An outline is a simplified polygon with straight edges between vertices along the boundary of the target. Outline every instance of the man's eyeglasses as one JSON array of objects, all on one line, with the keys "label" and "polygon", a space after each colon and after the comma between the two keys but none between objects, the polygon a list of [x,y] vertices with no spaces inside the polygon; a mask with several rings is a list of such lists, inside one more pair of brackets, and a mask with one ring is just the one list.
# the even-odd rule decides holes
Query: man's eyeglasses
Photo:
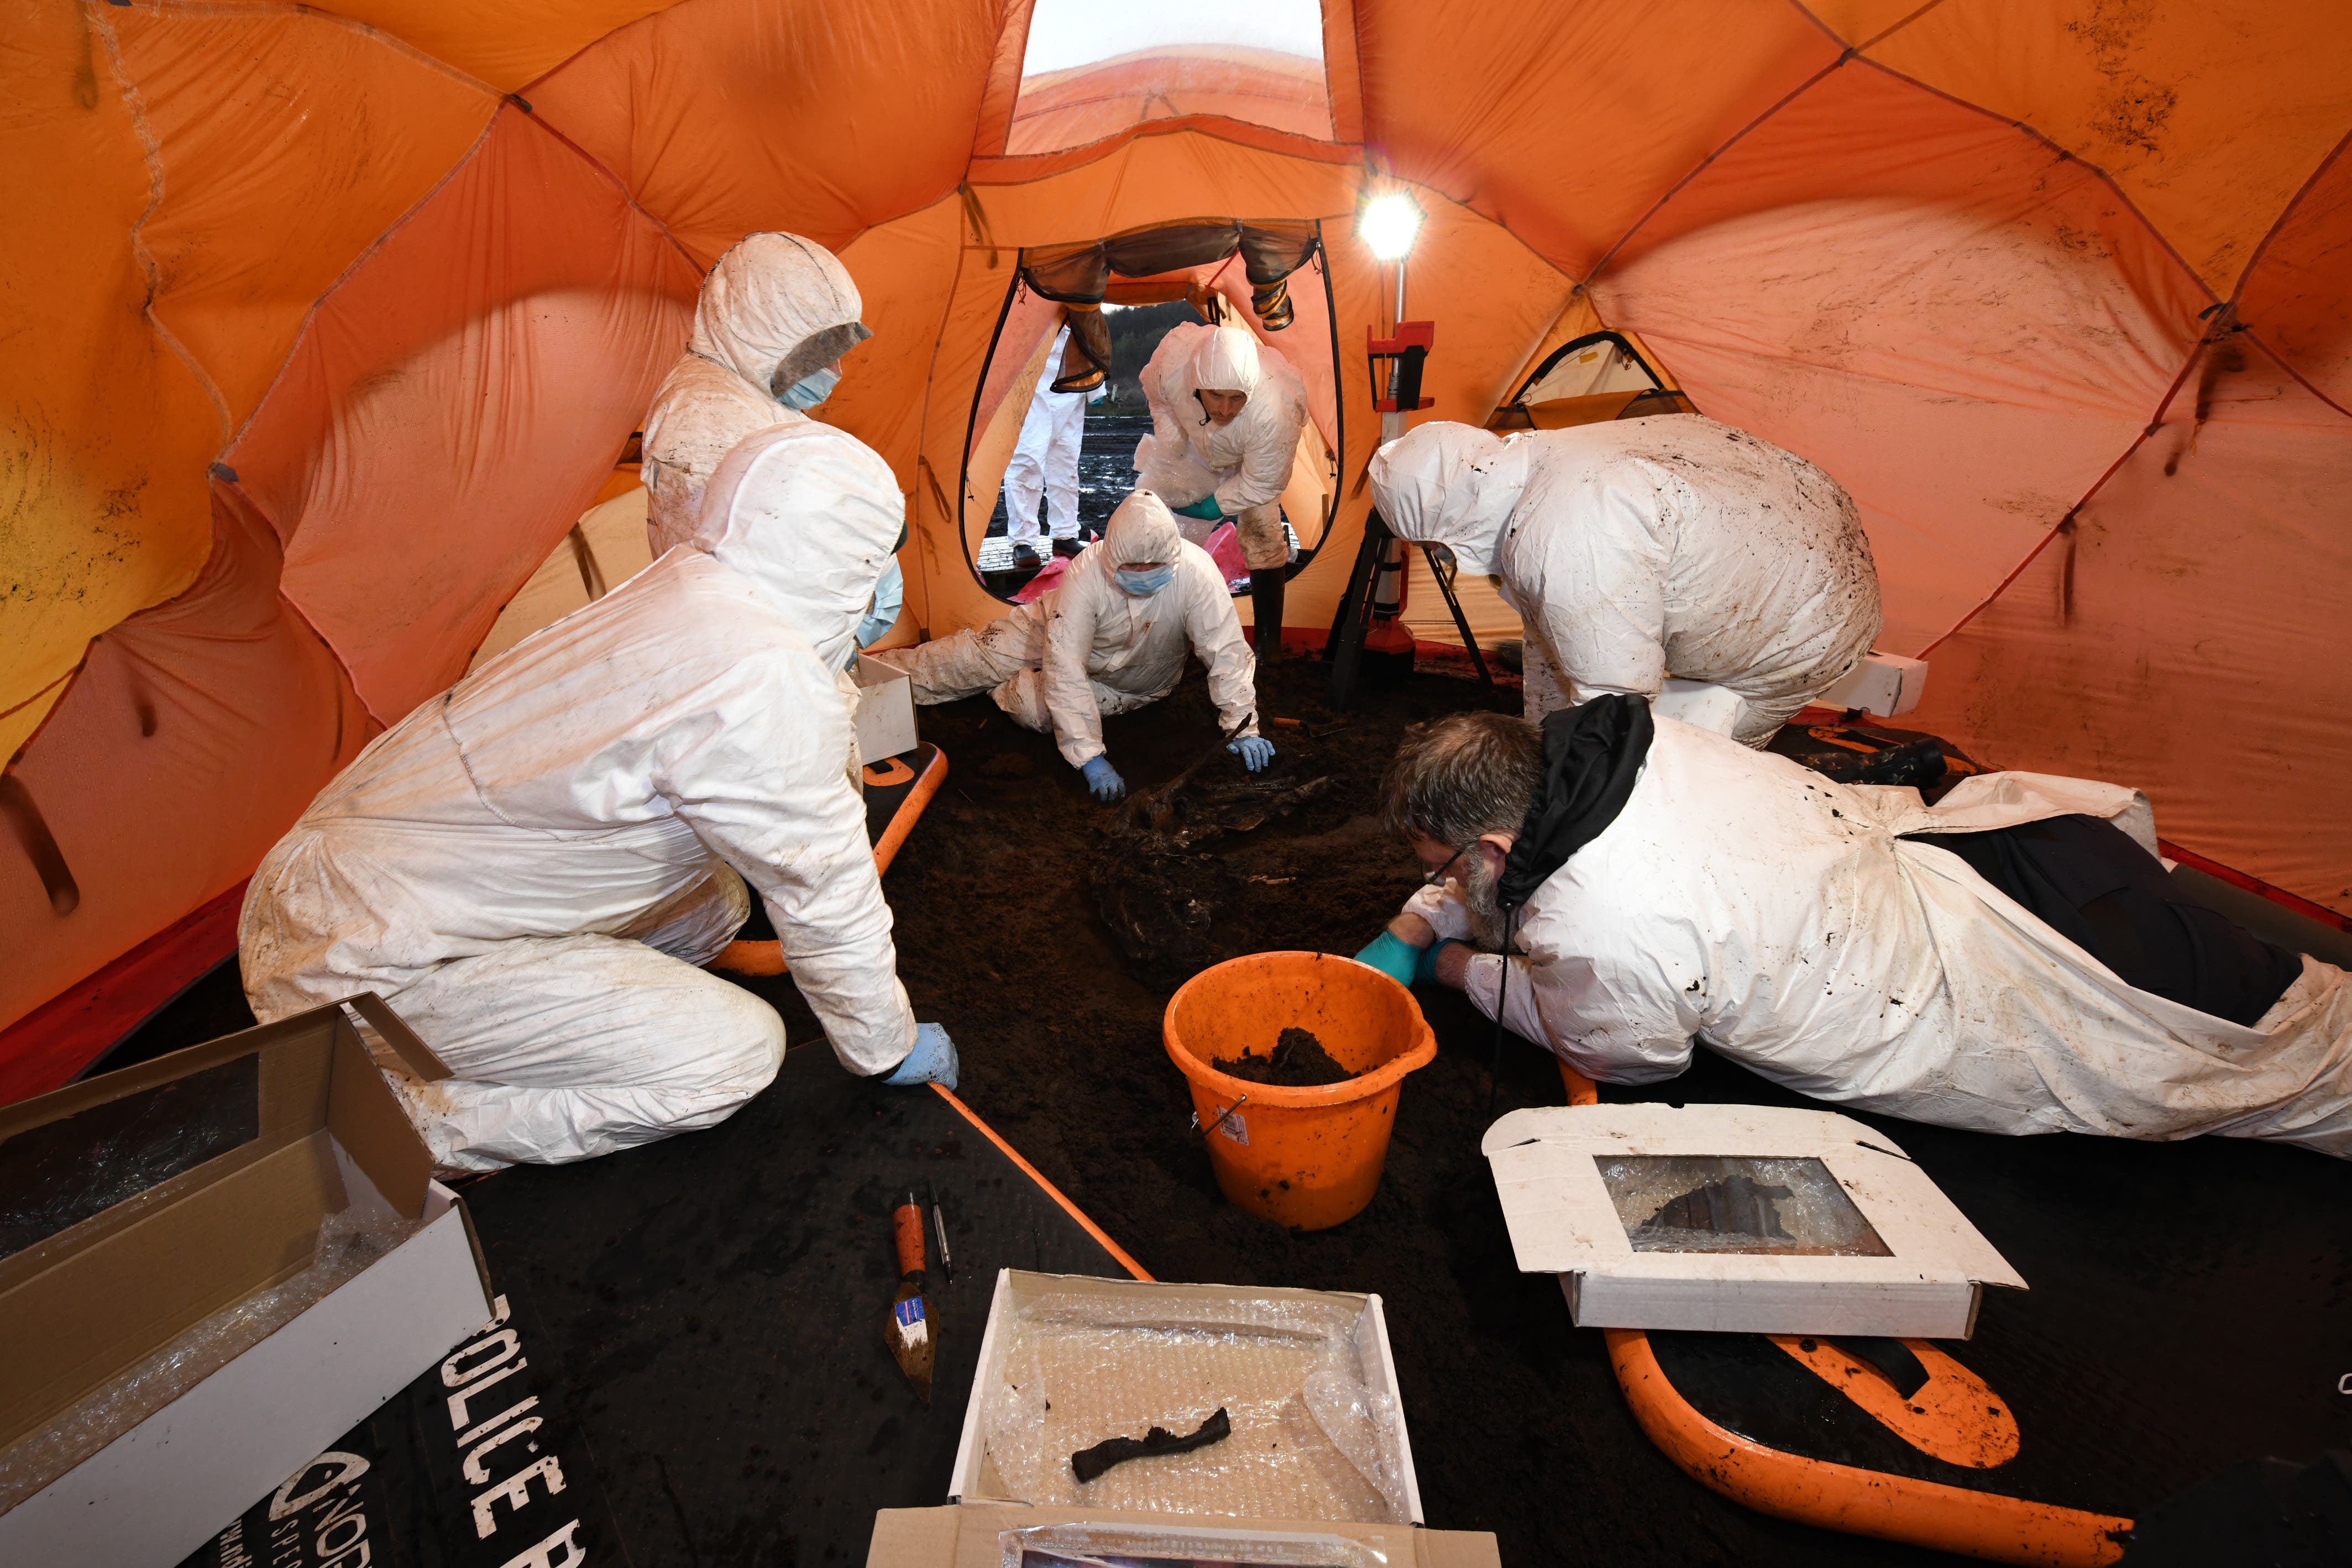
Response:
[{"label": "man's eyeglasses", "polygon": [[1466,845],[1463,850],[1459,850],[1443,865],[1433,872],[1425,872],[1423,875],[1423,885],[1436,885],[1442,883],[1447,874],[1467,851]]}]

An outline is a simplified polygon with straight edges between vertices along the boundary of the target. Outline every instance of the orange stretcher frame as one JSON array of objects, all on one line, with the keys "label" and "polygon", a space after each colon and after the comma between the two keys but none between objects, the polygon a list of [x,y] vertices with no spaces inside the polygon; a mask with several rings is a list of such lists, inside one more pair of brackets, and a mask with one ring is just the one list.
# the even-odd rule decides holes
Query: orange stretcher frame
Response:
[{"label": "orange stretcher frame", "polygon": [[[1686,1401],[1664,1374],[1644,1331],[1603,1329],[1612,1368],[1639,1426],[1659,1450],[1704,1486],[1759,1512],[1830,1530],[1880,1538],[2003,1563],[2094,1568],[2117,1561],[2132,1521],[1805,1458],[1754,1442],[1716,1424]],[[1558,1063],[1570,1105],[1597,1104],[1597,1086],[1563,1060]],[[1915,1353],[1933,1348],[1906,1340]]]}]

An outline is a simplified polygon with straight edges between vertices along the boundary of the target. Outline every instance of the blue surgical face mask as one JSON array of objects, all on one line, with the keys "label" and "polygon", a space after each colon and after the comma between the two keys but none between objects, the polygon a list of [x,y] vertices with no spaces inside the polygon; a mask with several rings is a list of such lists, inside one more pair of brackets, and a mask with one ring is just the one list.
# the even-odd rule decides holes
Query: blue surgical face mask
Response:
[{"label": "blue surgical face mask", "polygon": [[1176,570],[1173,562],[1153,566],[1142,571],[1122,566],[1114,571],[1113,577],[1126,591],[1136,597],[1148,597],[1160,591],[1172,580]]},{"label": "blue surgical face mask", "polygon": [[786,389],[779,400],[788,408],[804,412],[824,402],[837,385],[841,378],[838,369],[825,368],[813,372]]},{"label": "blue surgical face mask", "polygon": [[903,580],[898,561],[893,558],[877,583],[869,611],[856,630],[856,642],[860,648],[870,646],[891,630],[898,617],[903,599]]}]

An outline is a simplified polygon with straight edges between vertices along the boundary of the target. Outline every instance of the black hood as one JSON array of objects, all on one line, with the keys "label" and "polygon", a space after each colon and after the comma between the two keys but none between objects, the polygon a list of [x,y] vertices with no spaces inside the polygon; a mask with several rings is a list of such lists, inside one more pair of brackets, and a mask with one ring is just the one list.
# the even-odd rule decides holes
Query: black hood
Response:
[{"label": "black hood", "polygon": [[1498,891],[1501,907],[1517,910],[1578,851],[1605,830],[1617,817],[1632,792],[1655,732],[1648,702],[1637,697],[1611,694],[1547,716],[1542,722],[1544,776],[1538,799],[1527,816],[1504,866]]}]

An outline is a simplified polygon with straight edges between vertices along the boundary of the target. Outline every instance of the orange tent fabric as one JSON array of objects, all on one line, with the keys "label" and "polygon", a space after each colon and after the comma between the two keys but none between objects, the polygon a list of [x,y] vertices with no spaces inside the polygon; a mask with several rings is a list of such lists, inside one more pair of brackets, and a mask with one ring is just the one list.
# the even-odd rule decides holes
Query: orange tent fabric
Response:
[{"label": "orange tent fabric", "polygon": [[1431,214],[1411,265],[1411,315],[1436,319],[1435,415],[1480,421],[1546,348],[1598,324],[1634,330],[1704,409],[1813,457],[1856,494],[1885,578],[1889,650],[1932,659],[1922,723],[1997,764],[2075,771],[2146,788],[2168,839],[2337,909],[2352,912],[2351,672],[2330,650],[2352,576],[2352,16],[2281,0],[2061,0],[2027,10],[1991,0],[1324,0],[1320,68],[1208,39],[1023,79],[1029,0],[614,0],[5,3],[0,110],[18,239],[0,258],[7,331],[0,454],[0,740],[10,777],[0,850],[0,1026],[24,1016],[235,887],[310,795],[376,731],[456,676],[509,599],[598,493],[685,331],[699,271],[746,231],[790,227],[836,247],[860,283],[876,332],[824,414],[881,450],[909,496],[908,621],[935,636],[996,612],[965,562],[989,497],[966,476],[966,440],[1021,248],[1199,215],[1323,220],[1332,312],[1307,311],[1347,424],[1337,524],[1289,596],[1297,625],[1327,621],[1360,526],[1372,416],[1360,341],[1382,319],[1392,281],[1349,233],[1370,193],[1411,190]]}]

